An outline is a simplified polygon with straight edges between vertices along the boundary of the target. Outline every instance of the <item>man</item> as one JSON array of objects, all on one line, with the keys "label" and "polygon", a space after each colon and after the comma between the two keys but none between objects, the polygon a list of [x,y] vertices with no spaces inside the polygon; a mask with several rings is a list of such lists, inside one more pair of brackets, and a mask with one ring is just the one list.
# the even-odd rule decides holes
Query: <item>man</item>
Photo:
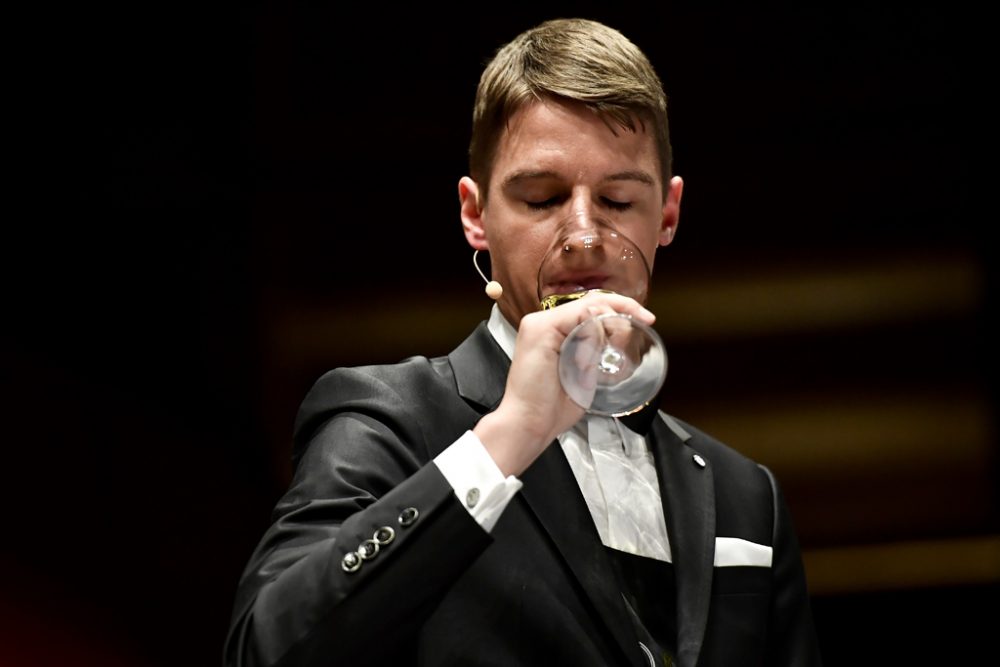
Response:
[{"label": "man", "polygon": [[296,425],[293,481],[242,578],[225,653],[226,665],[690,665],[816,665],[819,660],[799,550],[780,491],[768,471],[692,427],[652,409],[630,422],[587,415],[561,389],[556,368],[561,342],[574,326],[597,313],[622,312],[649,324],[655,318],[638,302],[616,294],[593,294],[550,310],[538,311],[538,267],[560,220],[606,218],[649,259],[675,236],[683,185],[672,173],[665,94],[647,58],[619,32],[590,21],[562,20],[543,23],[503,47],[484,71],[476,96],[469,176],[459,182],[462,223],[470,246],[491,253],[492,277],[504,287],[489,319],[446,358],[412,358],[397,365],[335,370],[322,377],[303,402]]}]

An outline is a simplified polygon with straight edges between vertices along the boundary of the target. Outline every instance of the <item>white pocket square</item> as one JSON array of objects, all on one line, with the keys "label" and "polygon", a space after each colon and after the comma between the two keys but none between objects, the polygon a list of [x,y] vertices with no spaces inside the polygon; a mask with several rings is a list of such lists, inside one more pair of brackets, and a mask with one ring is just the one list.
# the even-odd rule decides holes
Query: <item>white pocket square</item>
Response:
[{"label": "white pocket square", "polygon": [[728,537],[715,537],[715,552],[714,563],[715,567],[751,566],[760,567],[772,567],[772,547],[759,544],[738,538]]}]

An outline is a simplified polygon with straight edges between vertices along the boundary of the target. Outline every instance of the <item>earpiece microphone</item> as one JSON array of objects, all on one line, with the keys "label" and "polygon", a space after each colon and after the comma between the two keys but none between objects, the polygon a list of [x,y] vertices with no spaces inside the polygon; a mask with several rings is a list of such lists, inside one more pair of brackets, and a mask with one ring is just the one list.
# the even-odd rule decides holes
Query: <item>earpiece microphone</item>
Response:
[{"label": "earpiece microphone", "polygon": [[479,251],[475,249],[473,256],[473,262],[477,271],[486,283],[485,293],[493,300],[498,300],[502,295],[503,290],[499,282],[487,279],[478,265],[477,256]]}]

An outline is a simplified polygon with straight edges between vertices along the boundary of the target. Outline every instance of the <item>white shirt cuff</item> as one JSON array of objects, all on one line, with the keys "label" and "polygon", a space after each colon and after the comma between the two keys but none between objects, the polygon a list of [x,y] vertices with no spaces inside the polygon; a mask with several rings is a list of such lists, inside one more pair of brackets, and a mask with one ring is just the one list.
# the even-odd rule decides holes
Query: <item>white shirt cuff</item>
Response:
[{"label": "white shirt cuff", "polygon": [[458,499],[471,515],[487,533],[491,531],[509,502],[522,486],[522,482],[514,476],[503,477],[502,473],[477,436],[471,430],[465,432],[459,439],[435,457],[434,462],[452,487]]}]

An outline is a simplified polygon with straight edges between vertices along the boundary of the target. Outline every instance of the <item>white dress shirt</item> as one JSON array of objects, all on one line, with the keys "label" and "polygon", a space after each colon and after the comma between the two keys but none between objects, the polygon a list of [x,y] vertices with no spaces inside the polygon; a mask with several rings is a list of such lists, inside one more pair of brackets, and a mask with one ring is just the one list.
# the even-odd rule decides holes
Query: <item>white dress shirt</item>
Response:
[{"label": "white dress shirt", "polygon": [[[630,430],[617,419],[586,414],[573,428],[557,437],[583,494],[601,539],[606,546],[630,553],[669,562],[671,557],[657,475],[652,455],[643,436]],[[491,531],[506,505],[523,485],[515,476],[504,477],[477,437],[469,431],[434,459],[462,503],[485,530]],[[516,332],[494,303],[488,325],[489,331],[508,356],[514,359]]]}]

